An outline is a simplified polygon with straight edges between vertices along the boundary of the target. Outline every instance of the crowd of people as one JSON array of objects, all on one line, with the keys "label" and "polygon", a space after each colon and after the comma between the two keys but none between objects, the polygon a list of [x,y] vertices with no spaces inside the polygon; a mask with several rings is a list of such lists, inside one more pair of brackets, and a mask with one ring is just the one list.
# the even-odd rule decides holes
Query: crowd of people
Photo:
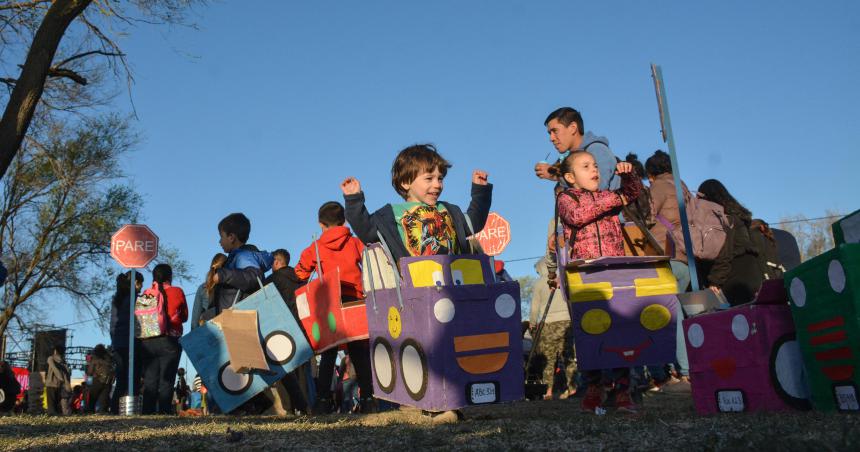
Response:
[{"label": "crowd of people", "polygon": [[[635,234],[645,235],[643,254],[668,256],[679,294],[691,290],[691,278],[681,226],[681,215],[670,156],[659,149],[642,164],[632,152],[623,160],[612,154],[607,139],[585,131],[581,114],[573,108],[565,107],[550,113],[545,122],[551,141],[561,155],[555,164],[540,162],[534,166],[537,177],[555,182],[556,214],[551,221],[546,256],[535,266],[541,278],[534,295],[530,321],[534,332],[543,314],[544,323],[539,345],[544,364],[543,381],[547,386],[544,398],[566,398],[581,389],[583,410],[593,411],[612,396],[616,407],[623,411],[637,411],[633,388],[643,377],[654,390],[668,383],[680,383],[689,391],[689,373],[684,336],[678,321],[676,362],[671,364],[671,374],[664,366],[650,366],[646,369],[619,368],[584,372],[574,378],[575,357],[569,313],[562,297],[543,287],[558,288],[556,256],[565,251],[569,260],[626,255],[625,241]],[[712,230],[699,231],[701,243],[694,243],[698,281],[732,306],[752,301],[764,278],[781,278],[783,270],[776,251],[776,242],[767,224],[761,220],[753,220],[751,212],[740,203],[719,180],[709,179],[700,184],[694,195],[682,181],[681,191],[690,225],[708,225]],[[555,374],[567,376],[558,383]],[[684,318],[679,306],[678,319]]]},{"label": "crowd of people", "polygon": [[[583,409],[594,411],[611,392],[618,410],[635,411],[638,407],[631,395],[643,376],[656,386],[689,379],[684,340],[679,321],[676,363],[645,369],[622,368],[577,372],[570,312],[563,297],[555,291],[559,274],[558,252],[566,253],[565,260],[625,255],[632,223],[644,239],[643,253],[668,255],[680,292],[690,291],[691,278],[681,231],[681,218],[670,156],[659,149],[642,164],[634,153],[621,160],[611,152],[608,140],[585,130],[581,113],[567,106],[551,113],[543,123],[560,157],[556,163],[539,162],[535,167],[537,177],[554,182],[555,211],[550,217],[546,256],[536,265],[542,281],[534,291],[530,316],[532,332],[542,326],[539,350],[544,368],[539,372],[547,387],[543,398],[581,396]],[[431,144],[417,144],[401,150],[392,164],[392,187],[402,200],[369,213],[359,180],[348,176],[340,185],[345,202],[326,202],[317,210],[321,236],[302,251],[294,268],[288,250],[262,251],[250,243],[251,221],[242,213],[229,214],[216,225],[223,253],[214,254],[203,282],[197,288],[189,315],[192,330],[240,302],[265,284],[274,283],[292,314],[298,319],[295,292],[319,272],[338,272],[343,303],[364,299],[360,260],[366,244],[384,241],[395,260],[408,256],[467,253],[473,248],[468,239],[485,226],[492,198],[492,187],[485,172],[476,169],[472,174],[471,201],[465,212],[458,206],[441,200],[447,170],[452,166]],[[161,263],[153,268],[150,286],[144,289],[144,274],[118,274],[111,307],[109,348],[99,344],[90,355],[83,412],[120,413],[120,399],[130,394],[142,396],[142,414],[173,414],[200,405],[204,411],[219,412],[199,380],[190,388],[179,365],[182,349],[179,342],[189,312],[184,291],[173,284],[172,267]],[[681,191],[688,210],[702,200],[719,206],[717,232],[704,241],[720,240],[710,259],[697,259],[698,282],[734,305],[750,301],[764,278],[780,277],[773,236],[764,222],[755,219],[721,182],[713,179],[703,182],[694,194],[682,183]],[[255,414],[272,408],[281,413],[375,412],[380,407],[373,394],[368,340],[359,340],[321,354],[283,377],[279,384],[244,404],[237,412]],[[46,395],[49,414],[64,414],[63,395],[72,391],[69,370],[59,346],[47,361]],[[133,388],[128,386],[130,348],[134,351]],[[460,413],[427,413],[434,417],[459,417]],[[139,320],[130,324],[132,313]]]}]

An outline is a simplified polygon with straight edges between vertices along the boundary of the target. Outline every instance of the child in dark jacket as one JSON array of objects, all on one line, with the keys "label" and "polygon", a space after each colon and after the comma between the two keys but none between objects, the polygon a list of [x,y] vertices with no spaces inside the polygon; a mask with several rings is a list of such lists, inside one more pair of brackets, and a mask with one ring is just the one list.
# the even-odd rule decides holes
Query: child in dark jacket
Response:
[{"label": "child in dark jacket", "polygon": [[365,199],[359,181],[351,176],[340,183],[346,205],[346,217],[358,237],[366,243],[381,242],[380,237],[386,242],[395,261],[407,256],[468,253],[471,248],[466,238],[483,229],[489,212],[492,196],[492,185],[487,182],[487,173],[475,169],[472,178],[471,201],[465,216],[459,206],[439,200],[443,189],[443,179],[451,166],[437,151],[432,144],[412,145],[400,151],[392,166],[392,186],[406,202],[398,204],[387,204],[370,215],[364,203]]},{"label": "child in dark jacket", "polygon": [[228,256],[225,265],[217,271],[213,278],[216,289],[208,310],[201,316],[205,320],[213,318],[223,310],[231,307],[235,301],[241,300],[259,289],[265,273],[272,267],[273,259],[271,254],[247,243],[250,233],[251,225],[249,220],[243,213],[232,213],[218,223],[219,243],[224,251]]},{"label": "child in dark jacket", "polygon": [[[264,284],[274,283],[277,289],[296,321],[300,324],[296,303],[295,291],[306,283],[297,276],[295,269],[289,265],[290,261],[290,253],[284,249],[278,249],[272,252],[273,259],[272,274],[265,279]],[[288,394],[288,399],[283,406],[289,414],[297,410],[304,413],[308,413],[308,401],[310,394],[308,388],[308,376],[310,372],[310,365],[309,361],[300,365],[284,377],[281,381]]]},{"label": "child in dark jacket", "polygon": [[[586,151],[576,151],[568,156],[553,170],[569,184],[570,188],[560,193],[557,199],[558,215],[564,229],[564,237],[569,249],[571,259],[590,259],[602,256],[624,256],[624,251],[622,231],[618,215],[628,200],[635,200],[642,189],[641,180],[632,172],[633,168],[629,162],[616,163],[616,173],[621,176],[621,187],[619,191],[599,190],[600,176],[594,157]],[[592,370],[583,372],[587,389],[581,405],[584,411],[592,412],[602,404],[604,399],[604,386],[601,381],[602,370]],[[612,377],[616,393],[615,405],[619,411],[635,412],[636,408],[629,393],[629,368],[612,368]]]},{"label": "child in dark jacket", "polygon": [[[345,227],[345,215],[343,206],[336,202],[327,202],[320,207],[318,214],[318,221],[322,231],[320,238],[304,250],[296,267],[296,275],[306,281],[314,271],[322,273],[323,277],[337,273],[341,283],[341,298],[343,302],[356,301],[364,298],[360,265],[364,244],[353,236],[349,228]],[[367,339],[347,343],[347,349],[355,365],[361,393],[361,412],[371,412],[375,410],[369,354],[369,345]],[[316,388],[318,401],[316,412],[327,412],[333,405],[330,384],[334,371],[338,348],[332,348],[322,353],[319,370],[319,383]]]}]

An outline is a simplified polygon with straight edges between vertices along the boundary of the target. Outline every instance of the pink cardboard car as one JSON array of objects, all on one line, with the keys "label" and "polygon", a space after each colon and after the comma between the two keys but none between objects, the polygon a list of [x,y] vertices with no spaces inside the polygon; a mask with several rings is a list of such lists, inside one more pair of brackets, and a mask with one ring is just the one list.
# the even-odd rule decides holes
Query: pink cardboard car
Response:
[{"label": "pink cardboard car", "polygon": [[799,347],[795,337],[795,329],[782,280],[767,280],[762,286],[755,301],[726,310],[696,316],[683,321],[689,359],[693,397],[697,411],[702,414],[749,411],[771,411],[795,409],[810,409],[809,389]]}]

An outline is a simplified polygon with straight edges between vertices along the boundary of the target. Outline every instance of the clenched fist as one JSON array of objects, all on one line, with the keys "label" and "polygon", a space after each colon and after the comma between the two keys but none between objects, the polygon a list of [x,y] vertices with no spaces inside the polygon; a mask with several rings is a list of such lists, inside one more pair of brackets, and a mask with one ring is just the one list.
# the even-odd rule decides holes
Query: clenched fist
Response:
[{"label": "clenched fist", "polygon": [[339,185],[344,195],[351,195],[356,194],[361,192],[361,188],[360,183],[356,178],[352,177],[348,177]]},{"label": "clenched fist", "polygon": [[479,185],[488,185],[488,175],[486,172],[479,170],[474,170],[472,177],[472,183]]}]

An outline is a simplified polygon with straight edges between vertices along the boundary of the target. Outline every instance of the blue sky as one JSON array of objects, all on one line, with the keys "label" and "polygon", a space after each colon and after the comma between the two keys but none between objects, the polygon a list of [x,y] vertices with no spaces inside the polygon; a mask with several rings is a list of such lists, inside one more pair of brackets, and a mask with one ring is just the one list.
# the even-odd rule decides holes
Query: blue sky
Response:
[{"label": "blue sky", "polygon": [[[636,151],[643,160],[663,146],[649,63],[663,67],[682,177],[693,188],[707,178],[718,178],[758,217],[773,221],[790,214],[823,215],[826,209],[848,212],[857,209],[856,194],[860,114],[860,3],[849,1],[815,2],[612,2],[439,1],[435,2],[224,2],[196,10],[198,29],[139,27],[120,41],[135,71],[132,95],[144,141],[125,164],[132,181],[145,198],[145,222],[166,242],[180,249],[199,275],[193,282],[181,282],[188,293],[195,291],[217,246],[216,222],[229,212],[242,211],[252,219],[251,242],[265,249],[287,248],[296,258],[318,230],[315,211],[322,202],[342,199],[337,183],[349,174],[361,179],[370,209],[396,200],[388,172],[396,151],[415,142],[433,142],[454,165],[447,178],[443,199],[466,206],[472,168],[488,170],[494,189],[493,209],[510,220],[513,239],[502,260],[540,255],[552,209],[551,185],[532,176],[534,163],[554,153],[542,123],[549,111],[568,104],[583,112],[586,129],[607,137],[616,155]],[[75,330],[75,345],[90,345],[107,339],[89,323]],[[510,264],[513,275],[532,274],[532,260]],[[51,320],[59,324],[77,320],[67,309]],[[120,96],[115,105],[129,111],[129,98]]]}]

